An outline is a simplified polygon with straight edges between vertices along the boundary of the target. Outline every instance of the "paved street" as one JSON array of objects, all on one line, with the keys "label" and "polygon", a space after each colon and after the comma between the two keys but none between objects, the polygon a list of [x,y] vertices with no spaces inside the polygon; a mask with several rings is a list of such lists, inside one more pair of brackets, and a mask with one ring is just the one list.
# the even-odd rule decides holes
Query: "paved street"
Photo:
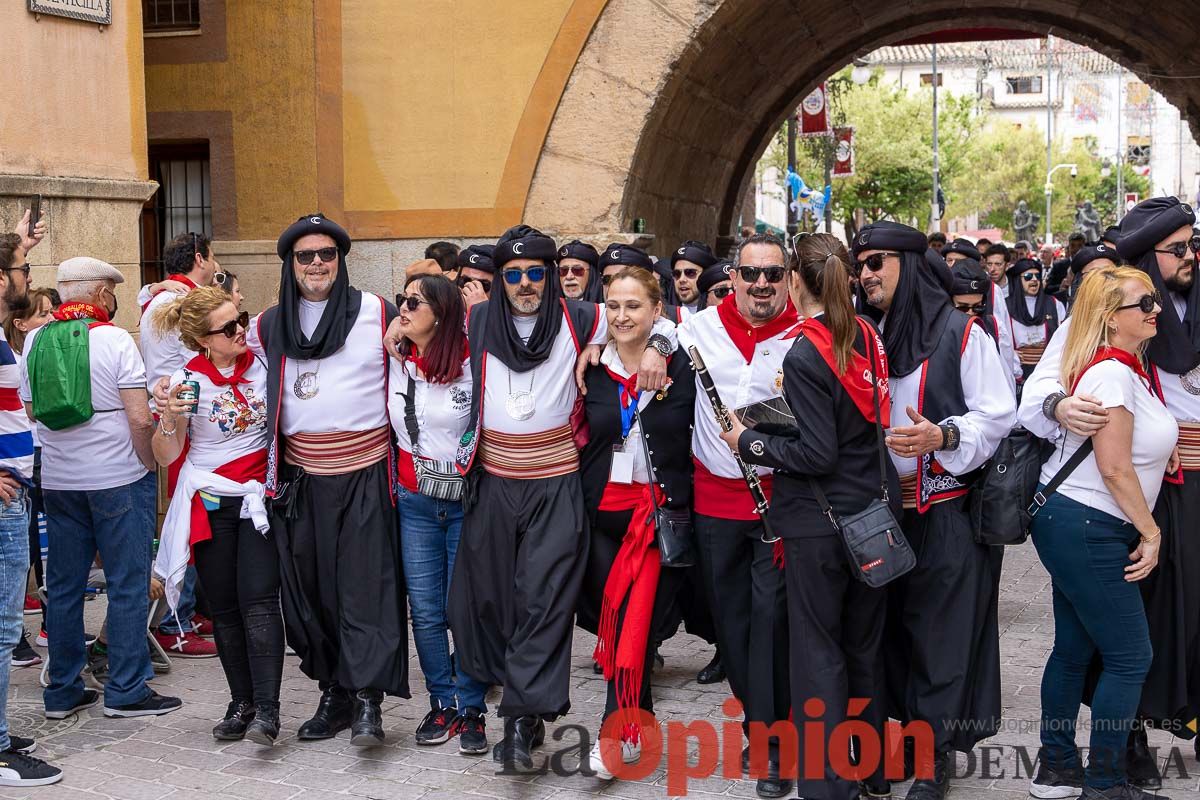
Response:
[{"label": "paved street", "polygon": [[[228,701],[218,660],[176,660],[170,673],[155,680],[158,691],[183,697],[184,708],[165,717],[130,720],[105,720],[98,708],[64,721],[44,720],[36,669],[15,670],[8,716],[14,732],[39,738],[39,754],[66,768],[64,782],[51,788],[0,790],[3,798],[119,798],[123,800],[242,798],[249,800],[405,800],[467,796],[568,800],[600,796],[635,800],[668,796],[663,768],[639,782],[605,783],[580,776],[499,777],[490,758],[459,756],[455,745],[427,748],[414,745],[413,729],[428,707],[415,655],[412,660],[414,699],[384,703],[387,745],[370,749],[351,748],[345,733],[335,740],[304,744],[294,741],[295,729],[313,710],[317,697],[316,687],[300,674],[295,657],[286,660],[282,704],[284,731],[273,750],[246,743],[214,742],[209,731]],[[1052,638],[1049,583],[1030,545],[1008,550],[1000,608],[1006,728],[988,744],[1027,746],[1030,759],[1035,754],[1040,672]],[[722,719],[720,705],[727,695],[725,686],[698,686],[693,676],[711,655],[703,642],[682,634],[662,647],[667,666],[653,676],[659,719]],[[592,636],[580,632],[575,639],[573,709],[558,725],[583,725],[594,735],[603,704],[604,684],[591,671]],[[951,797],[1017,800],[1026,796],[1028,773],[1013,777],[1019,759],[1007,746],[984,776],[977,762],[973,776],[954,782]],[[1176,800],[1200,800],[1200,767],[1191,755],[1191,743],[1151,734],[1165,761],[1172,744],[1182,756],[1171,762],[1188,770],[1186,779],[1173,770],[1163,793]],[[755,797],[753,782],[714,777],[690,782],[689,797]],[[104,600],[88,603],[88,630],[99,629]],[[551,725],[547,744],[560,749],[577,740],[574,731],[555,743]],[[498,740],[502,726],[488,718],[489,739]],[[959,755],[959,770],[967,768],[967,758]],[[577,762],[574,756],[562,759],[570,766]]]}]

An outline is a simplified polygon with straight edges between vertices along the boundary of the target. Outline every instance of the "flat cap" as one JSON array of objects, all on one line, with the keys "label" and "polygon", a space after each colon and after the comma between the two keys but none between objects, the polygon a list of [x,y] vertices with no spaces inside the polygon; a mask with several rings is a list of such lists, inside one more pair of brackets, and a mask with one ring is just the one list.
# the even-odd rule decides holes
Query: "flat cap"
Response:
[{"label": "flat cap", "polygon": [[99,280],[112,280],[118,284],[124,283],[124,277],[118,269],[108,263],[92,257],[84,256],[79,256],[65,260],[58,266],[56,278],[57,283]]}]

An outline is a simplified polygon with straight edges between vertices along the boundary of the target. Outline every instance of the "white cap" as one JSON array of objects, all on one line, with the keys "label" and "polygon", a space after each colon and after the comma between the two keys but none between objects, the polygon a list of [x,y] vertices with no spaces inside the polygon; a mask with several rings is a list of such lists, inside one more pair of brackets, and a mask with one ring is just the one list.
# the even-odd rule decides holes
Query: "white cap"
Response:
[{"label": "white cap", "polygon": [[107,263],[92,257],[80,256],[65,260],[58,267],[56,281],[60,283],[77,281],[112,280],[119,285],[124,282],[124,277],[118,269]]}]

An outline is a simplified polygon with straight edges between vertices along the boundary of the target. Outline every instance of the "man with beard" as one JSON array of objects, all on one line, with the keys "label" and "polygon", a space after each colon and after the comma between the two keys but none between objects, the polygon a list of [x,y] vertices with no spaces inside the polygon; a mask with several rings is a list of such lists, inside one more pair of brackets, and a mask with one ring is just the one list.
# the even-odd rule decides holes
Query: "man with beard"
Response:
[{"label": "man with beard", "polygon": [[672,274],[679,306],[689,314],[697,312],[700,293],[698,280],[703,270],[711,266],[719,260],[706,243],[690,240],[685,242],[672,253],[670,261]]},{"label": "man with beard", "polygon": [[598,303],[603,301],[602,283],[596,275],[599,266],[599,254],[593,246],[576,239],[560,247],[558,255],[558,270],[563,294],[566,298]]},{"label": "man with beard", "polygon": [[[1002,362],[1008,366],[1009,385],[1015,393],[1016,384],[1022,375],[1019,362],[1013,344],[1010,316],[1005,302],[1009,289],[1002,270],[999,281],[992,277],[993,285],[987,289],[985,300],[987,315],[991,317],[992,328],[989,332],[997,342]],[[941,251],[949,267],[953,268],[956,262],[962,259],[973,259],[977,264],[981,262],[981,254],[967,239],[957,238]],[[988,266],[988,276],[992,276],[993,266]],[[993,256],[992,263],[996,260]]]},{"label": "man with beard", "polygon": [[301,658],[301,669],[323,692],[315,715],[298,729],[300,740],[328,739],[350,726],[352,745],[367,746],[383,743],[381,704],[384,693],[409,698],[405,591],[392,493],[393,459],[387,403],[388,363],[382,334],[397,310],[382,298],[350,286],[346,258],[352,242],[343,227],[317,213],[301,217],[281,234],[276,246],[282,265],[278,303],[250,322],[246,345],[268,364],[268,492],[273,495],[272,528],[280,554],[281,594],[288,643]]},{"label": "man with beard", "polygon": [[[744,728],[748,733],[752,722],[768,726],[788,718],[790,710],[786,597],[783,573],[776,558],[776,545],[765,539],[766,532],[739,467],[724,442],[709,399],[698,379],[692,446],[695,462],[695,531],[708,600],[713,613],[718,646],[732,692],[744,704]],[[681,344],[698,348],[722,400],[731,410],[782,396],[782,362],[792,343],[784,337],[798,321],[797,312],[788,299],[785,280],[787,257],[782,241],[769,234],[755,234],[738,245],[736,266],[729,270],[734,292],[718,304],[689,317],[679,328]],[[793,782],[780,776],[779,742],[772,739],[767,750],[768,771],[758,779],[757,792],[762,797],[782,797],[790,791]],[[750,738],[756,770],[762,763],[764,742],[757,736]],[[755,467],[768,498],[771,484],[771,469]]]},{"label": "man with beard", "polygon": [[[602,273],[601,279],[603,291],[601,303],[607,298],[609,282],[628,265],[648,270],[657,277],[659,276],[658,266],[649,255],[639,248],[621,243],[612,243],[599,255],[599,266]],[[662,303],[661,318],[668,320],[675,325],[679,323],[688,316],[682,307],[668,302],[665,293]]]},{"label": "man with beard", "polygon": [[[558,249],[551,238],[523,224],[506,231],[497,242],[493,257],[504,290],[471,310],[468,335],[473,384],[471,415],[456,458],[458,468],[467,478],[462,529],[448,603],[448,620],[456,643],[460,669],[477,680],[505,687],[497,714],[504,719],[504,737],[493,750],[493,758],[507,770],[533,770],[532,749],[544,742],[545,722],[569,711],[572,624],[587,560],[588,534],[580,480],[576,425],[579,396],[574,371],[582,347],[606,341],[607,323],[597,304],[563,299],[556,275]],[[660,334],[652,337],[638,376],[639,388],[663,388],[667,355],[676,344]]]},{"label": "man with beard", "polygon": [[1007,277],[1012,289],[1007,299],[1008,310],[1011,317],[1014,342],[1025,379],[1029,376],[1042,356],[1048,342],[1057,328],[1066,318],[1066,310],[1063,304],[1043,290],[1042,275],[1042,264],[1031,259],[1020,259],[1007,270]]},{"label": "man with beard", "polygon": [[[1140,582],[1154,657],[1142,691],[1138,714],[1142,722],[1184,736],[1196,733],[1187,725],[1200,715],[1200,539],[1194,534],[1200,513],[1200,283],[1195,280],[1196,256],[1200,241],[1194,230],[1195,213],[1172,196],[1142,201],[1123,218],[1118,249],[1123,259],[1148,273],[1162,298],[1157,335],[1150,341],[1145,354],[1153,388],[1179,423],[1180,470],[1166,477],[1153,513],[1163,535],[1158,566],[1150,577]],[[1107,412],[1088,396],[1067,396],[1058,378],[1069,319],[1056,333],[1031,379],[1020,407],[1020,423],[1036,435],[1055,441],[1065,428],[1079,435],[1090,435],[1106,423]],[[1145,789],[1162,785],[1154,754],[1149,750],[1145,730],[1140,727],[1131,733],[1126,759],[1129,782]],[[1196,739],[1196,752],[1200,758],[1200,738]]]},{"label": "man with beard", "polygon": [[468,309],[480,302],[486,300],[490,292],[494,274],[494,265],[492,259],[493,245],[481,244],[483,245],[472,245],[459,251],[457,257],[457,275],[454,281],[459,286],[465,304]]},{"label": "man with beard", "polygon": [[965,498],[975,474],[1013,427],[1015,404],[1011,394],[994,390],[995,373],[1003,368],[995,348],[976,321],[954,308],[925,260],[926,239],[918,230],[897,223],[881,222],[864,227],[854,239],[853,254],[860,277],[860,308],[880,323],[887,352],[893,417],[886,441],[900,478],[905,511],[902,526],[919,558],[915,569],[889,585],[887,678],[893,714],[903,722],[924,721],[933,729],[935,751],[931,774],[923,763],[908,793],[909,800],[941,800],[947,792],[952,750],[970,751],[977,742],[997,732],[1001,710],[997,610],[999,565],[987,546],[975,544]]}]

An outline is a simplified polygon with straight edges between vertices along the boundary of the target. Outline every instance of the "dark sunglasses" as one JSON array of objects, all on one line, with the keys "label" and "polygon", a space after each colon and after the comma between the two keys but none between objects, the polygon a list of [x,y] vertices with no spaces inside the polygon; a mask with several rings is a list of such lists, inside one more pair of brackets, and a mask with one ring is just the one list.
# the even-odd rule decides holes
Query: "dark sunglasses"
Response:
[{"label": "dark sunglasses", "polygon": [[880,252],[871,255],[864,259],[855,261],[855,268],[859,273],[864,267],[872,272],[877,272],[882,269],[886,257],[894,256],[900,258],[900,252]]},{"label": "dark sunglasses", "polygon": [[1174,243],[1170,247],[1163,249],[1155,249],[1154,252],[1173,255],[1177,258],[1184,258],[1189,250],[1194,254],[1200,253],[1200,236],[1193,236],[1189,240]]},{"label": "dark sunglasses", "polygon": [[523,277],[527,277],[531,283],[540,283],[545,279],[546,271],[546,266],[534,266],[524,270],[513,268],[503,270],[503,276],[506,283],[510,285],[517,285],[521,283]]},{"label": "dark sunglasses", "polygon": [[960,303],[955,303],[955,309],[972,316],[982,316],[986,311],[986,303],[981,302],[976,304]]},{"label": "dark sunglasses", "polygon": [[718,299],[723,299],[734,291],[731,286],[722,286],[710,290],[709,294]]},{"label": "dark sunglasses", "polygon": [[559,266],[559,275],[561,279],[569,276],[567,275],[572,275],[576,277],[582,277],[586,274],[588,267],[581,265],[568,265],[564,266]]},{"label": "dark sunglasses", "polygon": [[471,282],[476,282],[480,284],[485,293],[490,293],[492,282],[493,281],[489,279],[473,278],[462,275],[456,277],[456,285],[461,289]]},{"label": "dark sunglasses", "polygon": [[1159,292],[1156,291],[1151,294],[1147,294],[1140,297],[1136,303],[1122,305],[1117,307],[1118,311],[1136,308],[1143,313],[1153,313],[1155,306],[1161,304],[1161,297]]},{"label": "dark sunglasses", "polygon": [[315,257],[319,257],[320,261],[324,263],[332,263],[337,256],[338,251],[336,247],[326,247],[313,250],[298,250],[294,252],[294,258],[299,264],[307,266],[313,263]]},{"label": "dark sunglasses", "polygon": [[217,329],[208,331],[208,335],[222,334],[229,339],[233,339],[238,335],[239,329],[244,330],[248,327],[249,317],[248,312],[241,312],[235,319],[231,320]]},{"label": "dark sunglasses", "polygon": [[746,282],[752,284],[756,283],[760,277],[765,277],[767,283],[773,284],[781,282],[785,274],[785,267],[778,265],[766,266],[768,267],[744,266],[735,267],[742,279]]},{"label": "dark sunglasses", "polygon": [[1041,280],[1041,274],[1037,272],[1026,272],[1021,275],[1021,279],[1028,281],[1036,280],[1039,281]]},{"label": "dark sunglasses", "polygon": [[682,268],[677,270],[673,270],[673,275],[675,279],[679,279],[681,277],[685,277],[690,280],[694,280],[700,274],[701,270],[694,268]]},{"label": "dark sunglasses", "polygon": [[213,280],[216,285],[224,287],[228,278],[227,273],[222,272],[218,272],[213,275]]},{"label": "dark sunglasses", "polygon": [[427,301],[415,295],[409,295],[407,296],[400,296],[397,298],[399,306],[405,307],[410,312],[415,312],[421,304],[430,305]]}]

